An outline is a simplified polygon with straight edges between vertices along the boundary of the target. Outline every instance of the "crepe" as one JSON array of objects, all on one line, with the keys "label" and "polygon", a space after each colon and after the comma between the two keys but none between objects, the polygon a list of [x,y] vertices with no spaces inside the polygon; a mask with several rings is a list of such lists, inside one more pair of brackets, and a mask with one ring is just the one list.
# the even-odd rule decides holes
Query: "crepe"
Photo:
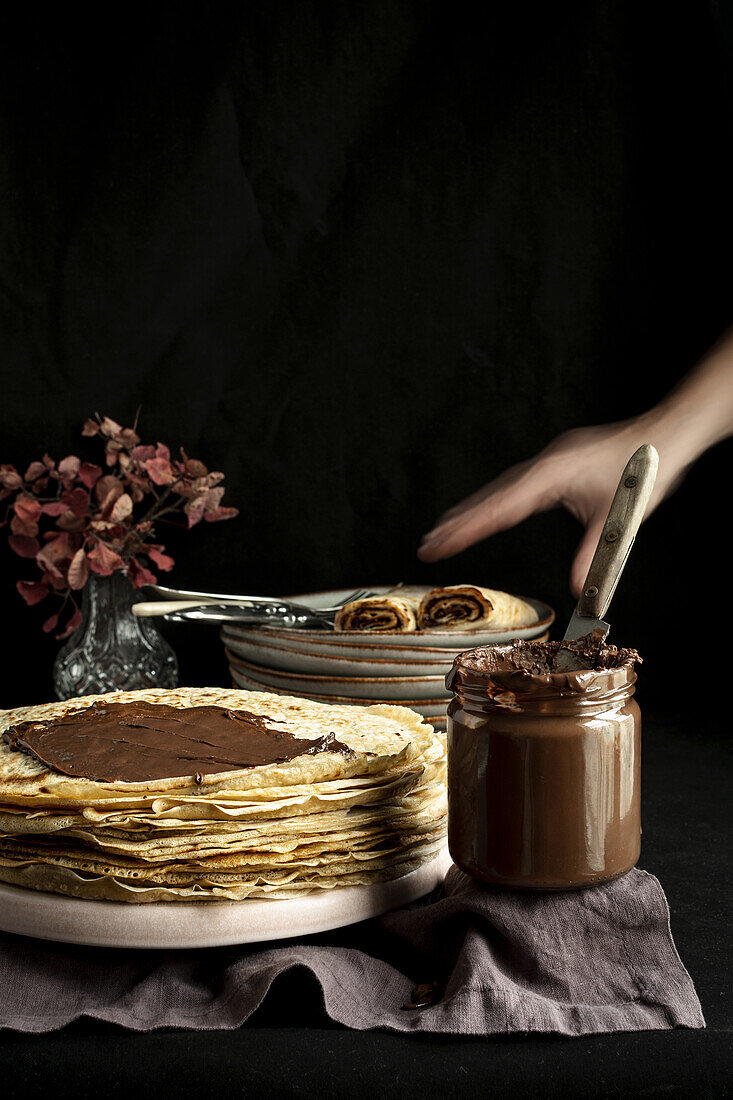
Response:
[{"label": "crepe", "polygon": [[177,688],[112,693],[17,709],[0,713],[0,737],[6,729],[21,722],[50,720],[100,701],[164,703],[178,708],[206,704],[235,708],[240,707],[268,718],[274,727],[303,738],[319,737],[326,727],[353,751],[350,758],[324,753],[299,757],[287,762],[209,775],[199,784],[192,774],[144,783],[106,782],[74,778],[50,771],[29,756],[14,751],[0,738],[0,804],[31,804],[36,808],[47,805],[80,802],[134,806],[147,803],[152,794],[178,798],[193,794],[235,799],[237,791],[306,783],[378,773],[388,766],[420,753],[432,739],[432,729],[414,711],[388,705],[366,707],[329,705],[287,696],[218,688]]},{"label": "crepe", "polygon": [[520,598],[501,591],[470,585],[452,585],[432,589],[421,599],[417,615],[419,630],[432,630],[461,631],[479,629],[511,629],[526,626],[538,621],[538,614],[532,606]]},{"label": "crepe", "polygon": [[[412,711],[397,706],[332,706],[266,693],[203,688],[114,693],[0,713],[0,729],[17,747],[0,738],[0,881],[74,896],[140,902],[294,897],[308,891],[387,880],[432,860],[445,842],[445,740]],[[119,704],[127,704],[123,733],[112,732],[112,744],[124,743],[136,766],[137,741],[130,750],[129,731],[146,730],[126,715],[156,716],[173,706],[177,728],[200,708],[225,708],[228,720],[245,714],[262,722],[281,740],[303,739],[309,753],[277,762],[194,775],[166,776],[145,781],[101,780],[59,771],[33,756],[33,744],[77,728],[76,711],[85,721],[81,742],[91,761],[99,760],[100,715],[120,713]],[[247,727],[234,724],[236,736],[247,737]],[[335,737],[340,749],[322,747]]]},{"label": "crepe", "polygon": [[414,632],[417,628],[417,612],[424,590],[401,587],[382,595],[368,597],[348,603],[336,613],[334,627],[335,631],[353,631],[377,633],[405,633]]}]

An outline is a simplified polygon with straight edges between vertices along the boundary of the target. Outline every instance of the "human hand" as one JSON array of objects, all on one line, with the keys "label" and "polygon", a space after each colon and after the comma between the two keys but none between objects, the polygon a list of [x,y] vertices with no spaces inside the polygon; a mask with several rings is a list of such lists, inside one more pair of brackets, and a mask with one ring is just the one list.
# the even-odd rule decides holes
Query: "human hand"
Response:
[{"label": "human hand", "polygon": [[646,511],[647,516],[680,479],[689,461],[685,452],[668,441],[661,421],[649,415],[601,426],[576,429],[560,435],[532,459],[516,464],[441,516],[436,526],[425,537],[417,554],[422,560],[433,561],[450,557],[482,539],[514,526],[529,516],[562,505],[584,525],[585,531],[572,564],[570,586],[574,596],[579,596],[621,474],[629,458],[642,443],[653,442],[660,451],[660,466],[655,486]]}]

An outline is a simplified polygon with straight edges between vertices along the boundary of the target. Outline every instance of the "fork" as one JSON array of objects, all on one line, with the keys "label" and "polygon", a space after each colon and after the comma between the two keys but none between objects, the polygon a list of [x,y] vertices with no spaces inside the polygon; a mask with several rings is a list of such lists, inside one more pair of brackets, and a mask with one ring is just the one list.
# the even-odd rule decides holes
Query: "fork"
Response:
[{"label": "fork", "polygon": [[[280,603],[293,603],[288,599],[282,600],[276,597],[256,596],[242,596],[173,589],[158,585],[146,585],[145,589],[167,600],[191,602],[197,604],[222,604],[259,606]],[[315,615],[322,614],[333,615],[348,603],[377,594],[372,590],[361,588],[351,593],[340,602],[326,607],[307,609]]]},{"label": "fork", "polygon": [[160,617],[173,621],[235,622],[296,627],[315,627],[334,628],[334,612],[309,607],[286,600],[261,601],[247,606],[241,603],[201,603],[193,601],[170,601],[160,600],[151,602],[139,602],[133,605],[133,613],[138,617]]}]

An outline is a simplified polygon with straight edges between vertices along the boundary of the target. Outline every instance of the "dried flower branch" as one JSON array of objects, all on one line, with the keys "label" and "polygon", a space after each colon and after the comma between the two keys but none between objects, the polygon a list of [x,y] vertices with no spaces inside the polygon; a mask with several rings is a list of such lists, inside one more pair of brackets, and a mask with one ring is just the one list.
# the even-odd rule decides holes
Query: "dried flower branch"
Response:
[{"label": "dried flower branch", "polygon": [[33,605],[52,595],[60,600],[60,609],[42,624],[45,631],[55,630],[62,616],[66,622],[57,637],[66,638],[81,622],[81,613],[74,595],[84,587],[91,572],[104,577],[123,569],[135,587],[157,582],[151,567],[168,572],[175,562],[155,539],[155,523],[172,513],[183,512],[189,529],[201,521],[214,522],[237,516],[237,508],[222,506],[224,474],[210,471],[202,462],[188,457],[182,447],[176,460],[164,444],[142,444],[135,427],[126,429],[110,418],[96,414],[83,425],[82,436],[98,439],[104,446],[104,468],[71,454],[56,464],[46,453],[41,460],[32,462],[23,475],[13,465],[0,465],[0,502],[7,500],[0,526],[9,526],[8,542],[12,550],[21,558],[34,559],[41,572],[41,580],[18,580],[16,588],[28,605]]}]

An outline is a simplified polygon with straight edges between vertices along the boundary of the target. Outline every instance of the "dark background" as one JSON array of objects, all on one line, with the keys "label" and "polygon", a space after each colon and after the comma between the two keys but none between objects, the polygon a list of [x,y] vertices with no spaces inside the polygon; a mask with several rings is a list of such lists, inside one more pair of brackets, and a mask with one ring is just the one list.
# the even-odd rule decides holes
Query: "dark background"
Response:
[{"label": "dark background", "polygon": [[[4,21],[0,65],[2,215],[0,221],[1,459],[21,467],[47,450],[57,458],[85,447],[78,430],[95,409],[129,425],[141,404],[141,431],[227,472],[227,503],[240,507],[238,519],[165,537],[178,562],[169,580],[180,587],[279,593],[365,583],[470,581],[542,597],[565,619],[572,608],[566,579],[581,529],[565,512],[542,515],[449,561],[425,566],[414,557],[420,537],[442,510],[569,427],[626,417],[646,409],[674,384],[733,319],[732,93],[724,60],[726,11],[688,0],[674,7],[630,3],[486,5],[321,1],[317,2],[108,7],[104,23],[64,13]],[[704,458],[643,530],[613,606],[614,639],[641,649],[648,697],[671,690],[662,657],[669,640],[718,630],[727,606],[728,546],[723,534],[732,452],[726,443]],[[35,577],[34,566],[11,555],[2,539],[0,562],[4,635],[14,640],[4,657],[0,701],[7,706],[52,697],[50,666],[58,644],[40,632],[47,605],[28,610],[14,590],[17,577]],[[183,683],[225,683],[228,672],[213,628],[177,627],[167,631],[179,652]]]},{"label": "dark background", "polygon": [[[0,17],[0,459],[20,467],[43,454],[80,453],[80,425],[95,409],[129,425],[139,404],[143,437],[178,445],[227,474],[227,502],[241,508],[237,520],[170,535],[176,586],[275,593],[378,582],[476,582],[538,596],[569,617],[568,572],[581,530],[563,511],[538,516],[452,560],[427,566],[414,557],[419,538],[442,510],[570,427],[621,419],[647,409],[687,371],[733,318],[732,13],[723,2],[499,4],[360,2],[289,3],[68,6]],[[4,1036],[6,1070],[26,1095],[46,1087],[52,1064],[60,1095],[135,1089],[171,1071],[208,1096],[216,1081],[238,1096],[259,1080],[282,1095],[428,1094],[493,1094],[519,1087],[524,1095],[719,1095],[728,1079],[730,1014],[726,1004],[728,723],[719,683],[709,692],[704,664],[713,644],[728,653],[730,442],[707,454],[643,529],[612,607],[613,638],[643,651],[640,697],[646,713],[644,862],[668,890],[677,944],[700,990],[708,1032],[515,1041],[417,1040],[331,1031],[304,975],[275,989],[251,1027],[232,1034],[134,1036],[83,1023],[59,1036]],[[45,608],[26,609],[13,584],[34,569],[10,553],[0,536],[0,592],[4,641],[0,706],[51,699],[51,664],[58,645],[40,631]],[[184,683],[227,683],[227,670],[214,629],[171,626]]]}]

